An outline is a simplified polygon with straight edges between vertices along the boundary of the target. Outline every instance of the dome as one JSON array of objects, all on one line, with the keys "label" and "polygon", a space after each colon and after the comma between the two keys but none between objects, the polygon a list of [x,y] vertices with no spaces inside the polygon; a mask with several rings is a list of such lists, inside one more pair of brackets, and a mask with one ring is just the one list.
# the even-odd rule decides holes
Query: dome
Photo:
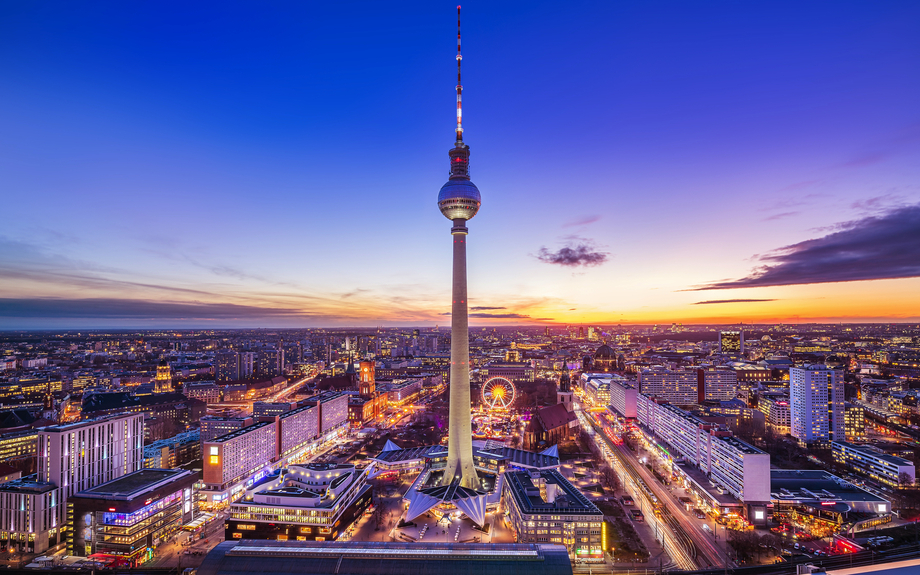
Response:
[{"label": "dome", "polygon": [[771,336],[769,335],[764,335],[761,339],[761,341],[765,342],[769,342],[773,341]]},{"label": "dome", "polygon": [[470,219],[476,215],[481,204],[481,198],[479,190],[471,181],[464,179],[450,180],[441,188],[438,199],[438,204],[441,211],[448,219]]},{"label": "dome", "polygon": [[614,350],[605,344],[598,348],[594,355],[594,359],[614,360],[616,357]]}]

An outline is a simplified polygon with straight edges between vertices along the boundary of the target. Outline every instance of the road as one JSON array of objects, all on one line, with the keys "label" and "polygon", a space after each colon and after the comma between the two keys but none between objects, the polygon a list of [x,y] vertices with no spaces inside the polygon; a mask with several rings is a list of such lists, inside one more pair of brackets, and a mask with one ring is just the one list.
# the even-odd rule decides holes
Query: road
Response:
[{"label": "road", "polygon": [[652,522],[665,544],[665,548],[677,564],[684,570],[723,564],[725,556],[714,543],[711,536],[703,531],[683,507],[674,502],[669,490],[665,489],[647,469],[637,461],[634,455],[624,444],[614,445],[605,435],[591,414],[587,414],[580,410],[580,420],[583,426],[589,426],[595,441],[606,447],[610,462],[639,505],[648,522]]}]

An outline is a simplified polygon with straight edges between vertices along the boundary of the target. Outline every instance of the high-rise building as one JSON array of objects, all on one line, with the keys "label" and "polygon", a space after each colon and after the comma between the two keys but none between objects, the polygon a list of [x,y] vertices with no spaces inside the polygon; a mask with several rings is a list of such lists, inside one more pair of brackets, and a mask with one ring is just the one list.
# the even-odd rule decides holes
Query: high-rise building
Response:
[{"label": "high-rise building", "polygon": [[217,381],[235,381],[240,379],[240,365],[239,367],[240,358],[239,354],[234,351],[228,350],[217,353],[215,359],[215,376]]},{"label": "high-rise building", "polygon": [[66,537],[68,498],[83,489],[88,489],[143,468],[143,414],[127,414],[47,427],[40,430],[37,439],[37,472],[35,476],[0,485],[0,530],[5,545],[25,552],[40,553],[62,542]]},{"label": "high-rise building", "polygon": [[834,369],[830,369],[823,365],[806,365],[802,367],[790,367],[791,434],[801,442],[824,442],[832,440],[841,441],[845,440],[845,412],[843,371]]},{"label": "high-rise building", "polygon": [[246,379],[250,378],[254,375],[256,363],[256,352],[239,352],[239,379]]},{"label": "high-rise building", "polygon": [[133,413],[44,428],[39,432],[37,470],[39,480],[53,483],[60,487],[65,498],[81,490],[92,487],[143,468],[144,415],[139,413]]},{"label": "high-rise building", "polygon": [[451,232],[453,240],[450,393],[448,453],[443,481],[444,486],[458,481],[462,487],[479,488],[479,478],[474,466],[472,448],[468,313],[466,255],[467,221],[475,216],[481,205],[481,196],[477,187],[470,181],[469,162],[470,149],[463,139],[461,104],[462,85],[460,81],[461,63],[459,13],[458,6],[458,50],[456,59],[458,68],[457,99],[457,118],[455,146],[449,151],[450,165],[449,181],[439,191],[438,204],[441,213],[454,223]]},{"label": "high-rise building", "polygon": [[284,355],[283,350],[262,350],[258,355],[258,359],[256,373],[259,377],[275,377],[282,374],[284,362]]},{"label": "high-rise building", "polygon": [[734,356],[742,356],[744,353],[744,331],[721,331],[719,335],[719,353]]}]

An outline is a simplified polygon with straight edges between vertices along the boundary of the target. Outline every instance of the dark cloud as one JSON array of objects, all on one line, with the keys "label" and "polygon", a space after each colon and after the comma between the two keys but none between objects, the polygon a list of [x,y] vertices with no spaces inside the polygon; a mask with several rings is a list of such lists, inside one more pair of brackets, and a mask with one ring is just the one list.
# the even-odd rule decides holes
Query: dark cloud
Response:
[{"label": "dark cloud", "polygon": [[[469,313],[467,317],[475,319],[520,319],[538,321],[551,321],[551,318],[537,318],[524,314],[508,312],[509,313],[488,313],[480,312],[478,313]],[[506,309],[504,308],[474,308],[473,309]],[[446,312],[439,315],[450,316],[451,312]]]},{"label": "dark cloud", "polygon": [[78,299],[48,298],[0,298],[0,317],[15,318],[73,318],[155,320],[182,320],[193,319],[212,320],[273,318],[286,317],[312,317],[302,310],[287,308],[269,308],[225,303],[169,302],[128,299],[100,298]]},{"label": "dark cloud", "polygon": [[551,252],[544,247],[541,248],[536,256],[538,260],[546,263],[570,267],[588,267],[601,265],[607,261],[609,257],[609,253],[596,250],[590,241],[582,241],[572,243],[555,252]]},{"label": "dark cloud", "polygon": [[764,302],[777,301],[774,299],[726,299],[722,300],[708,300],[704,301],[696,302],[692,305],[726,304],[731,303],[743,303],[760,302]]},{"label": "dark cloud", "polygon": [[763,264],[746,278],[716,282],[695,288],[694,291],[719,289],[791,285],[920,277],[920,204],[895,208],[881,214],[832,226],[833,232],[825,236],[784,247],[759,258]]},{"label": "dark cloud", "polygon": [[502,306],[495,307],[483,306],[474,306],[469,309],[472,311],[483,311],[498,310],[507,309],[506,307]]}]

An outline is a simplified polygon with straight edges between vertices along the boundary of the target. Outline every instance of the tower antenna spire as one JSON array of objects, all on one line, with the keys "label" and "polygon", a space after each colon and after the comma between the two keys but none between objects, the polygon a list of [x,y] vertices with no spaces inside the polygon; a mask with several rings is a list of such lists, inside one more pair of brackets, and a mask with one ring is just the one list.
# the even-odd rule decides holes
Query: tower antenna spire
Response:
[{"label": "tower antenna spire", "polygon": [[461,46],[460,15],[461,6],[457,5],[458,21],[457,48],[457,71],[458,75],[457,88],[457,126],[456,128],[457,142],[462,142],[462,134],[463,130],[462,125],[462,104],[461,61],[462,63]]}]

